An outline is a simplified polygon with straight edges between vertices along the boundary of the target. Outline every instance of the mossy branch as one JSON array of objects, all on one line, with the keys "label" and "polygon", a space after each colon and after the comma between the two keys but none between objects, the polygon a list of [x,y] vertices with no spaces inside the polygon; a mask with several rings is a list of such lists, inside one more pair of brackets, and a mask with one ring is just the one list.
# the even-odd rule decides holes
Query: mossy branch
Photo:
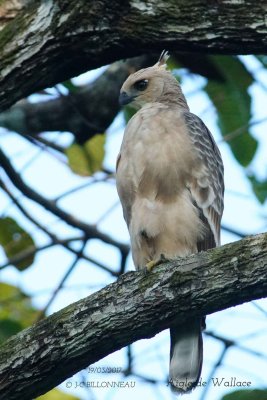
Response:
[{"label": "mossy branch", "polygon": [[208,2],[203,0],[172,0],[164,1],[146,0],[113,1],[105,0],[90,2],[82,0],[18,0],[19,5],[11,16],[7,6],[10,0],[2,0],[0,11],[0,57],[1,61],[0,78],[0,111],[4,110],[20,99],[42,88],[48,87],[93,68],[110,63],[116,60],[152,52],[160,52],[164,49],[190,52],[240,54],[256,53],[265,54],[267,47],[266,2],[226,0]]},{"label": "mossy branch", "polygon": [[[252,300],[267,296],[267,234],[261,234],[215,249],[163,264],[155,268],[151,273],[142,272],[130,272],[125,274],[114,283],[86,298],[74,303],[9,339],[0,350],[0,400],[28,399],[35,397],[46,392],[80,370],[113,352],[139,339],[151,337],[162,330],[168,328],[175,321],[183,321],[190,317],[205,315]],[[14,391],[14,381],[16,386]]]}]

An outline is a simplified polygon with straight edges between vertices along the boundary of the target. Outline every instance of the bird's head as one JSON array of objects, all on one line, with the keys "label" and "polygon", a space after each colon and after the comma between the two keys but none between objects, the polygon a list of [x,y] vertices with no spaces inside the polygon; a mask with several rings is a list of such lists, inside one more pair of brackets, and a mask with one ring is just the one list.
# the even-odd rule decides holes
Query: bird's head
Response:
[{"label": "bird's head", "polygon": [[186,103],[179,84],[173,75],[166,68],[166,62],[169,57],[167,52],[164,51],[161,55],[158,61],[154,66],[139,70],[128,77],[121,88],[119,99],[120,105],[130,104],[135,108],[140,108],[148,103],[159,102],[179,102],[179,99]]}]

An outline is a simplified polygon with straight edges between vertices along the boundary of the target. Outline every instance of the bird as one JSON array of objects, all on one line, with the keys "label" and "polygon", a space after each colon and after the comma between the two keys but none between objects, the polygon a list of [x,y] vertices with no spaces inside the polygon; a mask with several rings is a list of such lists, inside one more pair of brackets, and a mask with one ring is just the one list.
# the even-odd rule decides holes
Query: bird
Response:
[{"label": "bird", "polygon": [[[130,105],[137,110],[126,126],[116,165],[116,185],[129,233],[133,260],[136,270],[145,269],[149,271],[164,260],[170,260],[213,248],[220,245],[220,229],[224,203],[224,168],[220,152],[210,131],[199,117],[191,112],[179,83],[173,74],[167,69],[168,52],[164,51],[155,65],[132,73],[123,84],[119,96],[120,106]],[[203,343],[202,332],[205,328],[205,317],[194,317],[184,321],[175,321],[170,328],[170,355],[169,380],[172,391],[180,394],[189,393],[196,387],[201,375],[203,359]]]}]

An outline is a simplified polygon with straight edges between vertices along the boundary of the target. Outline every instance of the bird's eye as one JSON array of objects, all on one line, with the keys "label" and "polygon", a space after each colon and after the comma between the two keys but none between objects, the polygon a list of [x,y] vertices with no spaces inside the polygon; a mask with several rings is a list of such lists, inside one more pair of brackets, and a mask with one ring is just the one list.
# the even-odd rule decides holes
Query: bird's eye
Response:
[{"label": "bird's eye", "polygon": [[145,80],[141,80],[136,82],[135,81],[134,88],[139,91],[143,91],[147,88],[148,84],[148,80],[147,79],[143,79]]}]

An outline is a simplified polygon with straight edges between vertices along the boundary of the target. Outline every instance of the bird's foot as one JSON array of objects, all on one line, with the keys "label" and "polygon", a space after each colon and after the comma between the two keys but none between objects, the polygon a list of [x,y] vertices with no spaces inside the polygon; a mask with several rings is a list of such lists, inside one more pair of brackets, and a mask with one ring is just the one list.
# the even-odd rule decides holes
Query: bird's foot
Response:
[{"label": "bird's foot", "polygon": [[161,254],[159,259],[155,260],[152,260],[148,262],[145,266],[148,272],[151,272],[154,267],[163,263],[169,260],[163,255],[165,254]]},{"label": "bird's foot", "polygon": [[148,264],[147,262],[145,266],[147,271],[150,272],[151,272],[152,269],[157,265],[158,265],[158,260],[152,260],[148,262]]}]

